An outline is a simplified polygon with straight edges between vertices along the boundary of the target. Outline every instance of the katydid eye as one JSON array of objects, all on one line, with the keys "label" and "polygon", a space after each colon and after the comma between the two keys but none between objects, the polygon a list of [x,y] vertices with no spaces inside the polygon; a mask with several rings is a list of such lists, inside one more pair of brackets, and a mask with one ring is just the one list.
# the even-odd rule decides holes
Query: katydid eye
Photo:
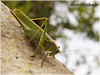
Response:
[{"label": "katydid eye", "polygon": [[57,50],[56,53],[57,51],[57,53],[61,51]]},{"label": "katydid eye", "polygon": [[57,51],[56,51],[57,53],[59,52]]}]

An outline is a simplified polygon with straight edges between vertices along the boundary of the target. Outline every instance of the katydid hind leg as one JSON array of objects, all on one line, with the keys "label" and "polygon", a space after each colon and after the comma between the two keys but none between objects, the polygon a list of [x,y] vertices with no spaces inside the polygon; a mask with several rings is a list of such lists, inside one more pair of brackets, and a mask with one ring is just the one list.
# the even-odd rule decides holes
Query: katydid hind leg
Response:
[{"label": "katydid hind leg", "polygon": [[30,19],[33,20],[38,20],[45,19],[50,20],[46,17],[42,17],[40,18]]},{"label": "katydid hind leg", "polygon": [[[41,36],[39,43],[33,56],[31,57],[35,57],[36,54],[41,44],[42,45],[44,42],[45,34],[46,30],[46,26],[47,24],[45,24],[45,26],[43,34]],[[46,22],[47,23],[47,20],[45,20]]]},{"label": "katydid hind leg", "polygon": [[37,31],[32,37],[32,38],[29,39],[29,41],[32,41],[33,39],[36,35],[42,28],[45,24],[46,23],[46,19],[41,26]]},{"label": "katydid hind leg", "polygon": [[32,40],[39,31],[41,28],[42,30],[42,28],[45,24],[47,20],[50,20],[46,17],[43,17],[41,18],[30,19],[33,20],[38,20],[45,19],[45,20],[42,24],[41,26],[37,31],[32,37],[29,41],[33,41]]}]

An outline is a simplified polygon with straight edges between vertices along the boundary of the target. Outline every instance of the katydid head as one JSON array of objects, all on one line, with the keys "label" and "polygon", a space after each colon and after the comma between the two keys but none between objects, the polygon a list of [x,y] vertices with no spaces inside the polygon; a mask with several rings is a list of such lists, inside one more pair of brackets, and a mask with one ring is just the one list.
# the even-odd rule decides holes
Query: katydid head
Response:
[{"label": "katydid head", "polygon": [[61,53],[59,49],[61,47],[59,46],[57,47],[54,43],[54,46],[50,49],[54,49],[50,52],[50,56],[55,56],[56,54]]}]

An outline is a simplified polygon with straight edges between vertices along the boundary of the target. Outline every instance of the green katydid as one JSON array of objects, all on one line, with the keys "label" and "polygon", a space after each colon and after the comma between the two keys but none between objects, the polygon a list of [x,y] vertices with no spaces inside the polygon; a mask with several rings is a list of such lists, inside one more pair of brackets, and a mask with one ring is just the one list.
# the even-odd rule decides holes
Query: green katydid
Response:
[{"label": "green katydid", "polygon": [[[44,18],[31,19],[26,16],[23,12],[18,9],[14,9],[12,10],[11,11],[12,15],[14,16],[19,23],[23,29],[25,33],[25,34],[29,39],[29,41],[34,42],[37,46],[36,50],[33,56],[35,57],[35,56],[37,52],[39,47],[43,50],[46,51],[47,51],[47,53],[44,58],[41,64],[41,68],[42,67],[44,62],[47,57],[47,55],[51,56],[55,56],[57,53],[61,53],[59,49],[59,46],[58,48],[54,41],[46,32],[46,28],[48,19],[44,17]],[[44,19],[45,20],[41,26],[40,28],[35,22],[31,21],[33,20],[39,20],[40,19]],[[44,24],[45,26],[44,31],[42,28]]]}]

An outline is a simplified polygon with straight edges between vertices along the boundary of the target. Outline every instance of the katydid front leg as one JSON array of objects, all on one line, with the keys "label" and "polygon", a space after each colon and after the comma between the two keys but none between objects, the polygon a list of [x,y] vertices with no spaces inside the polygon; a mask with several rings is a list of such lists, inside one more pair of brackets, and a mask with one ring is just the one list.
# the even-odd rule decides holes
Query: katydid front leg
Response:
[{"label": "katydid front leg", "polygon": [[48,51],[44,58],[41,64],[41,67],[43,67],[43,64],[47,57],[49,53]]}]

